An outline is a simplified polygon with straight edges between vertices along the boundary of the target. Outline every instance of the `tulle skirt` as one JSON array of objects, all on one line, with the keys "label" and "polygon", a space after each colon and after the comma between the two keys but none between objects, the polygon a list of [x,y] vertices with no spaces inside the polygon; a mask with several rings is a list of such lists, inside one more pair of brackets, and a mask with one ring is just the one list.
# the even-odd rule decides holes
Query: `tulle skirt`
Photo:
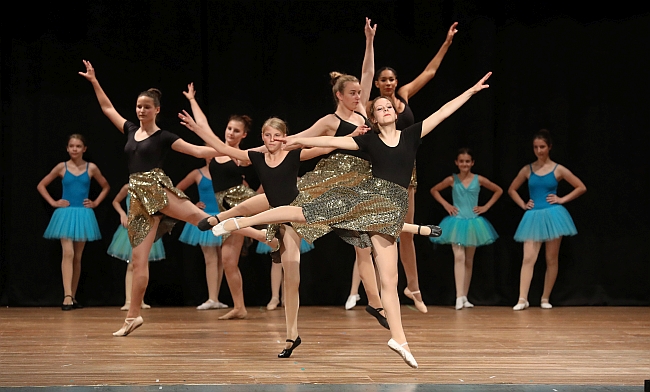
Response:
[{"label": "tulle skirt", "polygon": [[464,218],[459,218],[455,216],[447,216],[441,221],[440,226],[442,230],[442,236],[435,238],[430,238],[431,242],[439,244],[454,244],[469,247],[476,247],[491,244],[498,238],[498,234],[488,220],[480,216],[468,219]]},{"label": "tulle skirt", "polygon": [[79,207],[62,207],[55,210],[47,227],[44,234],[44,238],[51,239],[70,239],[74,241],[84,242],[93,241],[101,239],[101,235],[95,214],[93,208]]},{"label": "tulle skirt", "polygon": [[565,236],[577,235],[577,230],[573,221],[568,211],[562,205],[556,204],[547,208],[541,209],[532,209],[525,212],[514,236],[514,240],[518,242],[532,241],[541,242],[558,238]]},{"label": "tulle skirt", "polygon": [[[270,254],[272,250],[270,246],[267,244],[259,241],[256,249],[256,253],[259,254]],[[314,245],[307,242],[307,241],[303,239],[301,240],[300,249],[300,253],[303,254],[308,252],[314,249]]]},{"label": "tulle skirt", "polygon": [[[205,231],[201,231],[195,226],[189,223],[186,223],[180,236],[179,241],[189,245],[212,246],[221,246],[223,241],[222,236],[214,236],[211,230]],[[218,213],[205,211],[210,215],[215,215]]]},{"label": "tulle skirt", "polygon": [[[127,262],[128,263],[132,258],[132,249],[128,235],[128,230],[124,227],[120,225],[114,234],[111,242],[108,248],[107,253],[111,256]],[[164,259],[166,257],[162,239],[159,239],[153,243],[149,256],[149,261],[155,261]]]}]

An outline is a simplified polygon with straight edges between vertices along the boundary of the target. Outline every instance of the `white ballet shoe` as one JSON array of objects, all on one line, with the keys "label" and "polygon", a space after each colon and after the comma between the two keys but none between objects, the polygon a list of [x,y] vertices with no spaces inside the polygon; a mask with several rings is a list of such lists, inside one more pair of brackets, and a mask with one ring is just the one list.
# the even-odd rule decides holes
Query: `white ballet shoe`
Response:
[{"label": "white ballet shoe", "polygon": [[268,304],[267,305],[267,310],[271,311],[276,309],[280,304],[280,299],[277,297],[272,297]]},{"label": "white ballet shoe", "polygon": [[119,330],[113,333],[113,336],[119,337],[120,336],[126,336],[132,332],[143,324],[143,317],[139,316],[135,318],[126,318],[123,327]]},{"label": "white ballet shoe", "polygon": [[545,298],[541,299],[540,307],[543,309],[552,309],[552,305],[550,304],[548,299],[543,299]]},{"label": "white ballet shoe", "polygon": [[231,221],[231,220],[235,223],[236,229],[236,230],[240,229],[240,227],[237,221],[240,217],[236,217],[238,218],[230,218],[223,221],[212,227],[212,231],[214,236],[219,236],[230,233],[231,231],[225,229],[225,223]]},{"label": "white ballet shoe", "polygon": [[529,302],[525,299],[523,298],[519,298],[519,302],[513,307],[513,310],[518,311],[523,310],[529,307]]},{"label": "white ballet shoe", "polygon": [[457,297],[455,307],[456,310],[461,310],[463,308],[464,304],[464,297]]},{"label": "white ballet shoe", "polygon": [[144,304],[144,300],[141,304],[141,309],[150,309],[151,307],[151,306],[145,303]]},{"label": "white ballet shoe", "polygon": [[409,366],[417,369],[418,365],[412,354],[404,348],[408,343],[406,342],[402,344],[397,343],[392,337],[388,342],[389,348],[398,353]]},{"label": "white ballet shoe", "polygon": [[350,295],[347,300],[345,304],[345,308],[346,310],[350,310],[356,306],[357,300],[358,302],[361,298],[359,294],[355,294],[357,295]]},{"label": "white ballet shoe", "polygon": [[119,309],[122,311],[128,311],[130,307],[130,302],[125,302],[125,304]]},{"label": "white ballet shoe", "polygon": [[212,299],[208,299],[207,301],[197,307],[196,309],[199,310],[220,309],[227,308],[228,306],[222,303],[217,301],[213,301]]},{"label": "white ballet shoe", "polygon": [[463,307],[468,308],[473,308],[474,306],[471,302],[470,303],[465,295],[463,298]]}]

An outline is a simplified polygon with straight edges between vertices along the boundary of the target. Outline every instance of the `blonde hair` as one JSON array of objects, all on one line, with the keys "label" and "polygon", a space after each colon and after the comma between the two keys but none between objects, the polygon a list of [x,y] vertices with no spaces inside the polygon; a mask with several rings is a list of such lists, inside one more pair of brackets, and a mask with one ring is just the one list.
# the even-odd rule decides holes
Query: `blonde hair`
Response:
[{"label": "blonde hair", "polygon": [[345,86],[348,82],[359,83],[359,80],[355,76],[341,73],[334,71],[330,73],[332,88],[333,96],[335,104],[338,105],[339,100],[336,94],[337,92],[343,94]]},{"label": "blonde hair", "polygon": [[279,118],[275,117],[270,117],[272,118],[267,119],[262,126],[262,134],[267,126],[280,131],[284,136],[288,135],[288,127],[285,121]]}]

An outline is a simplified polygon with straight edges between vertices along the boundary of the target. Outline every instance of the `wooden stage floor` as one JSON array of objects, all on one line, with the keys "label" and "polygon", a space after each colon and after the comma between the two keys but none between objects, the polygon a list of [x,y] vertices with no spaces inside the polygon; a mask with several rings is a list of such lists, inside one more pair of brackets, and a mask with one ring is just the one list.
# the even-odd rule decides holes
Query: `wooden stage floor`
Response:
[{"label": "wooden stage floor", "polygon": [[267,385],[269,390],[280,390],[273,386],[302,384],[355,385],[465,385],[506,386],[511,384],[522,385],[607,386],[643,390],[644,380],[650,379],[650,307],[556,307],[550,311],[534,307],[517,313],[508,307],[479,307],[457,311],[450,307],[429,307],[429,313],[423,315],[410,306],[402,306],[403,321],[411,349],[420,366],[417,370],[409,368],[386,344],[390,336],[360,305],[348,312],[342,307],[302,307],[299,314],[299,330],[303,343],[288,360],[276,358],[284,342],[284,311],[280,309],[273,311],[251,306],[245,320],[217,320],[226,310],[198,311],[191,307],[155,308],[143,311],[144,325],[128,337],[116,338],[110,334],[120,328],[126,313],[115,307],[88,308],[65,312],[57,308],[0,308],[0,387],[25,386],[138,386],[220,385]]}]

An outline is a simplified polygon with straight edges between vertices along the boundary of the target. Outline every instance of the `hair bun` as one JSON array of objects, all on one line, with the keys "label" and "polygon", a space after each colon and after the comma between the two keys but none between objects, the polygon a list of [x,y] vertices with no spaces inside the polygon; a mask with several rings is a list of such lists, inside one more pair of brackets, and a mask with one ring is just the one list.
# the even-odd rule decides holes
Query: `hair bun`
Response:
[{"label": "hair bun", "polygon": [[162,93],[159,89],[155,88],[150,88],[146,91],[150,92],[155,95],[160,99],[162,97]]},{"label": "hair bun", "polygon": [[332,86],[336,84],[337,81],[343,74],[337,71],[333,71],[329,73],[331,79],[330,82]]}]

